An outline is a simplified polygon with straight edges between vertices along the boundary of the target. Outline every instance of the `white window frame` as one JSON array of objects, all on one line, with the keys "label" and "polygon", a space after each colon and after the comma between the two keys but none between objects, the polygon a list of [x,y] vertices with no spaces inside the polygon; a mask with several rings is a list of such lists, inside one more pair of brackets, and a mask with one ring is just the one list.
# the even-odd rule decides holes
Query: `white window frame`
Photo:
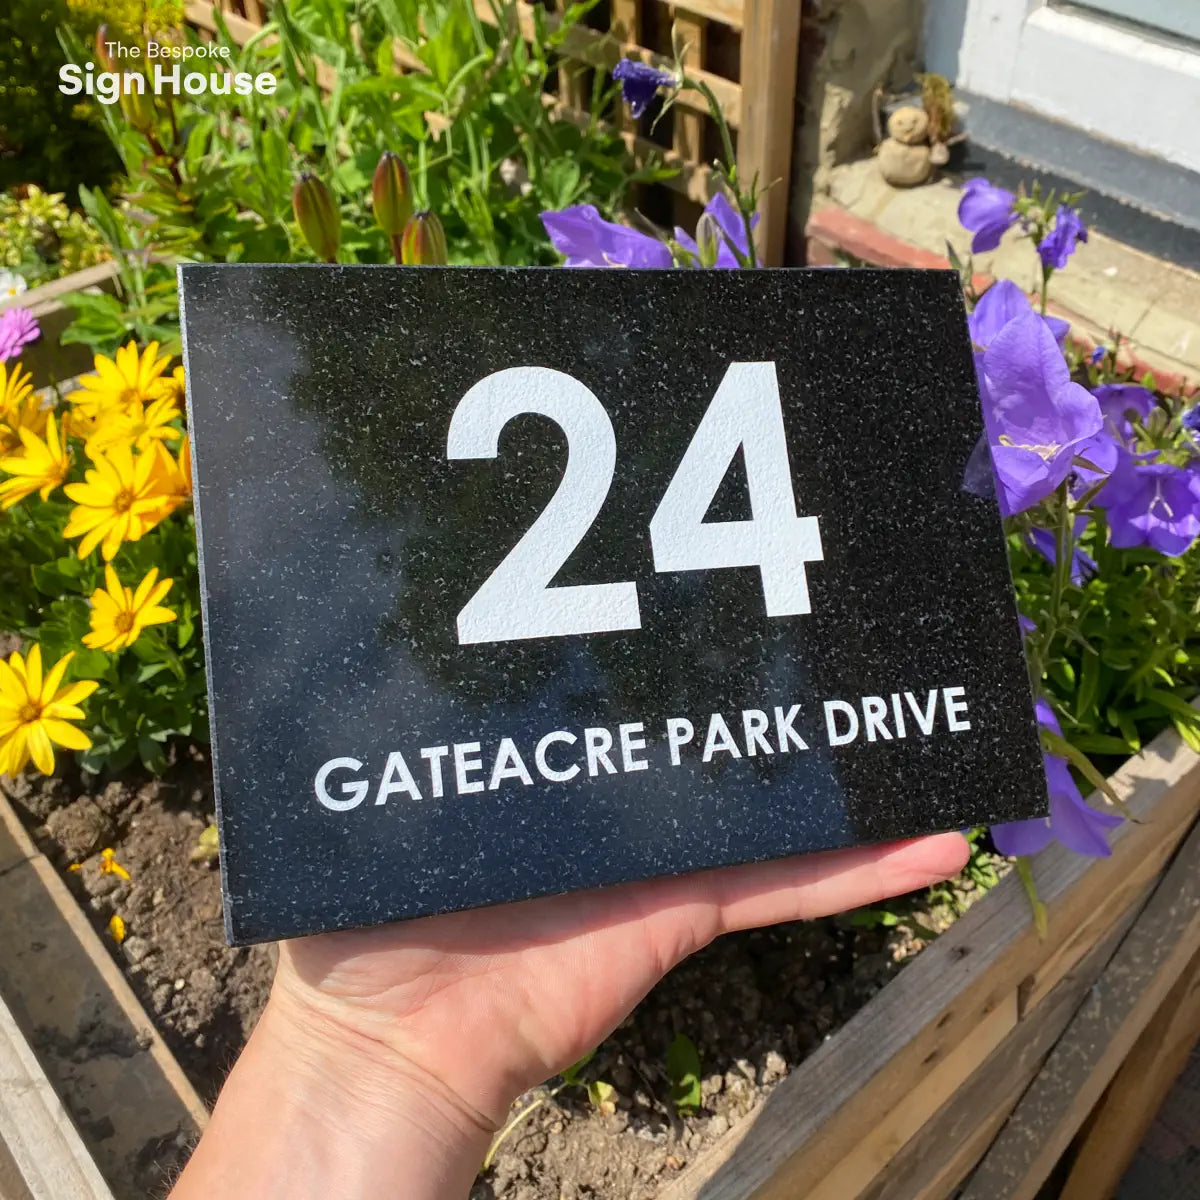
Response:
[{"label": "white window frame", "polygon": [[1110,141],[1118,142],[1200,173],[1200,50],[1149,31],[1143,33],[1088,10],[1053,7],[1049,0],[929,0],[925,28],[926,66],[970,91],[998,101],[1024,106]]}]

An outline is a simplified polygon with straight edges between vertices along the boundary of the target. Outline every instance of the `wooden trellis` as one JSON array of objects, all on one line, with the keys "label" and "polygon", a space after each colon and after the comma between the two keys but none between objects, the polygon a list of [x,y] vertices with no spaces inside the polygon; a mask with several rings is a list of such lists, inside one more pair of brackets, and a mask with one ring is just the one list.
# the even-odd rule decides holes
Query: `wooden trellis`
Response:
[{"label": "wooden trellis", "polygon": [[[582,117],[591,95],[589,73],[609,70],[624,56],[664,66],[670,65],[671,30],[674,25],[684,46],[688,70],[707,84],[720,103],[736,140],[739,173],[747,181],[757,176],[762,190],[761,223],[756,241],[764,264],[782,265],[786,239],[801,5],[798,0],[609,0],[590,13],[591,25],[575,25],[563,42],[557,97],[547,97],[565,118]],[[656,216],[688,222],[688,208],[706,203],[717,187],[710,164],[720,149],[716,130],[698,93],[684,92],[665,122],[652,132],[648,116],[635,123],[623,110],[609,116],[639,163],[655,153],[680,172],[665,184],[679,199]],[[202,30],[212,31],[214,6],[227,14],[231,32],[241,43],[269,16],[268,0],[190,0],[186,7],[188,22]],[[530,39],[534,31],[534,4],[519,0],[514,7],[520,33]],[[495,21],[491,0],[472,0],[481,20]],[[548,1],[546,18],[551,27],[557,17]]]}]

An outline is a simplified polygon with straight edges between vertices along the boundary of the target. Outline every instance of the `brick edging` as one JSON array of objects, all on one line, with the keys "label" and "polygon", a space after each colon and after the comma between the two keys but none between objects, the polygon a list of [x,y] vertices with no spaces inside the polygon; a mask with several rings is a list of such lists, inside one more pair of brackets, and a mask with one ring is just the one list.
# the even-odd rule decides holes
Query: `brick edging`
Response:
[{"label": "brick edging", "polygon": [[[951,269],[949,259],[887,233],[871,222],[835,205],[831,204],[813,211],[806,225],[807,263],[812,266],[836,266],[838,253],[845,254],[875,266],[891,268]],[[1181,374],[1153,367],[1125,348],[1118,353],[1118,367],[1131,369],[1138,380],[1148,373],[1154,378],[1155,386],[1163,393],[1189,396],[1196,393],[1198,387]],[[1060,305],[1049,305],[1049,312],[1072,323],[1071,341],[1086,354],[1095,349],[1097,342],[1076,330],[1087,319]],[[994,282],[993,276],[977,272],[971,280],[977,292],[982,292]]]}]

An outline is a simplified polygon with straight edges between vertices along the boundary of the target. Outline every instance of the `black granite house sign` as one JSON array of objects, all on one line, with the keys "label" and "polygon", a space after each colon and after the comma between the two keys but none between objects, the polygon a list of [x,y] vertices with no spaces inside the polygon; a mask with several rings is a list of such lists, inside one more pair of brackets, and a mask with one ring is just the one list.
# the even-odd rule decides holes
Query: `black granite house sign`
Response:
[{"label": "black granite house sign", "polygon": [[227,927],[243,943],[1045,812],[1041,761],[997,506],[961,489],[981,419],[961,299],[952,273],[845,271],[613,271],[193,265],[181,267]]}]

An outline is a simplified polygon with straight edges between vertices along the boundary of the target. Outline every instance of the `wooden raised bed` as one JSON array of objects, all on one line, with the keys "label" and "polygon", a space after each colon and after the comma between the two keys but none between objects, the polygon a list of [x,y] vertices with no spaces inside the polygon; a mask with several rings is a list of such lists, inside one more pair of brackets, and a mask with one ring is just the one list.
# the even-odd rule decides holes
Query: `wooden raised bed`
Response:
[{"label": "wooden raised bed", "polygon": [[35,845],[0,791],[0,1198],[7,1200],[129,1200],[156,1194],[164,1173],[183,1159],[208,1118],[203,1104],[57,870]]},{"label": "wooden raised bed", "polygon": [[31,372],[35,389],[50,386],[70,379],[92,368],[93,354],[89,347],[81,343],[60,343],[61,335],[77,314],[62,299],[68,294],[88,290],[114,293],[119,272],[116,262],[108,261],[62,277],[29,290],[13,300],[0,303],[0,311],[8,307],[21,307],[29,309],[38,321],[42,334],[40,340],[24,348],[20,356],[21,367]]},{"label": "wooden raised bed", "polygon": [[764,1104],[661,1194],[665,1200],[948,1200],[966,1182],[963,1200],[1031,1200],[1090,1115],[1096,1114],[1073,1165],[1071,1200],[1102,1200],[1136,1149],[1138,1137],[1105,1138],[1104,1131],[1127,1121],[1130,1096],[1150,1104],[1163,1093],[1200,1031],[1200,965],[1200,827],[1200,759],[1170,731],[1111,779],[1133,817],[1114,832],[1112,857],[1090,861],[1053,845],[1034,860],[1034,876],[1048,915],[1048,936],[1039,939],[1019,879],[1011,874],[780,1084]]},{"label": "wooden raised bed", "polygon": [[[1047,909],[1048,936],[1038,938],[1020,881],[1012,874],[929,947],[775,1089],[768,1099],[661,1192],[661,1200],[946,1200],[1031,1200],[1073,1142],[1064,1200],[1103,1200],[1120,1176],[1200,1028],[1200,758],[1168,732],[1112,777],[1133,819],[1114,832],[1111,858],[1091,861],[1052,846],[1033,862],[1038,889]],[[144,1168],[147,1146],[170,1153],[195,1135],[205,1119],[200,1103],[76,902],[0,798],[0,990],[23,1034],[38,1047],[46,1073],[80,1123],[84,1142],[119,1198],[147,1193],[133,1182]],[[98,1042],[89,1030],[102,1026],[109,1032]]]}]

